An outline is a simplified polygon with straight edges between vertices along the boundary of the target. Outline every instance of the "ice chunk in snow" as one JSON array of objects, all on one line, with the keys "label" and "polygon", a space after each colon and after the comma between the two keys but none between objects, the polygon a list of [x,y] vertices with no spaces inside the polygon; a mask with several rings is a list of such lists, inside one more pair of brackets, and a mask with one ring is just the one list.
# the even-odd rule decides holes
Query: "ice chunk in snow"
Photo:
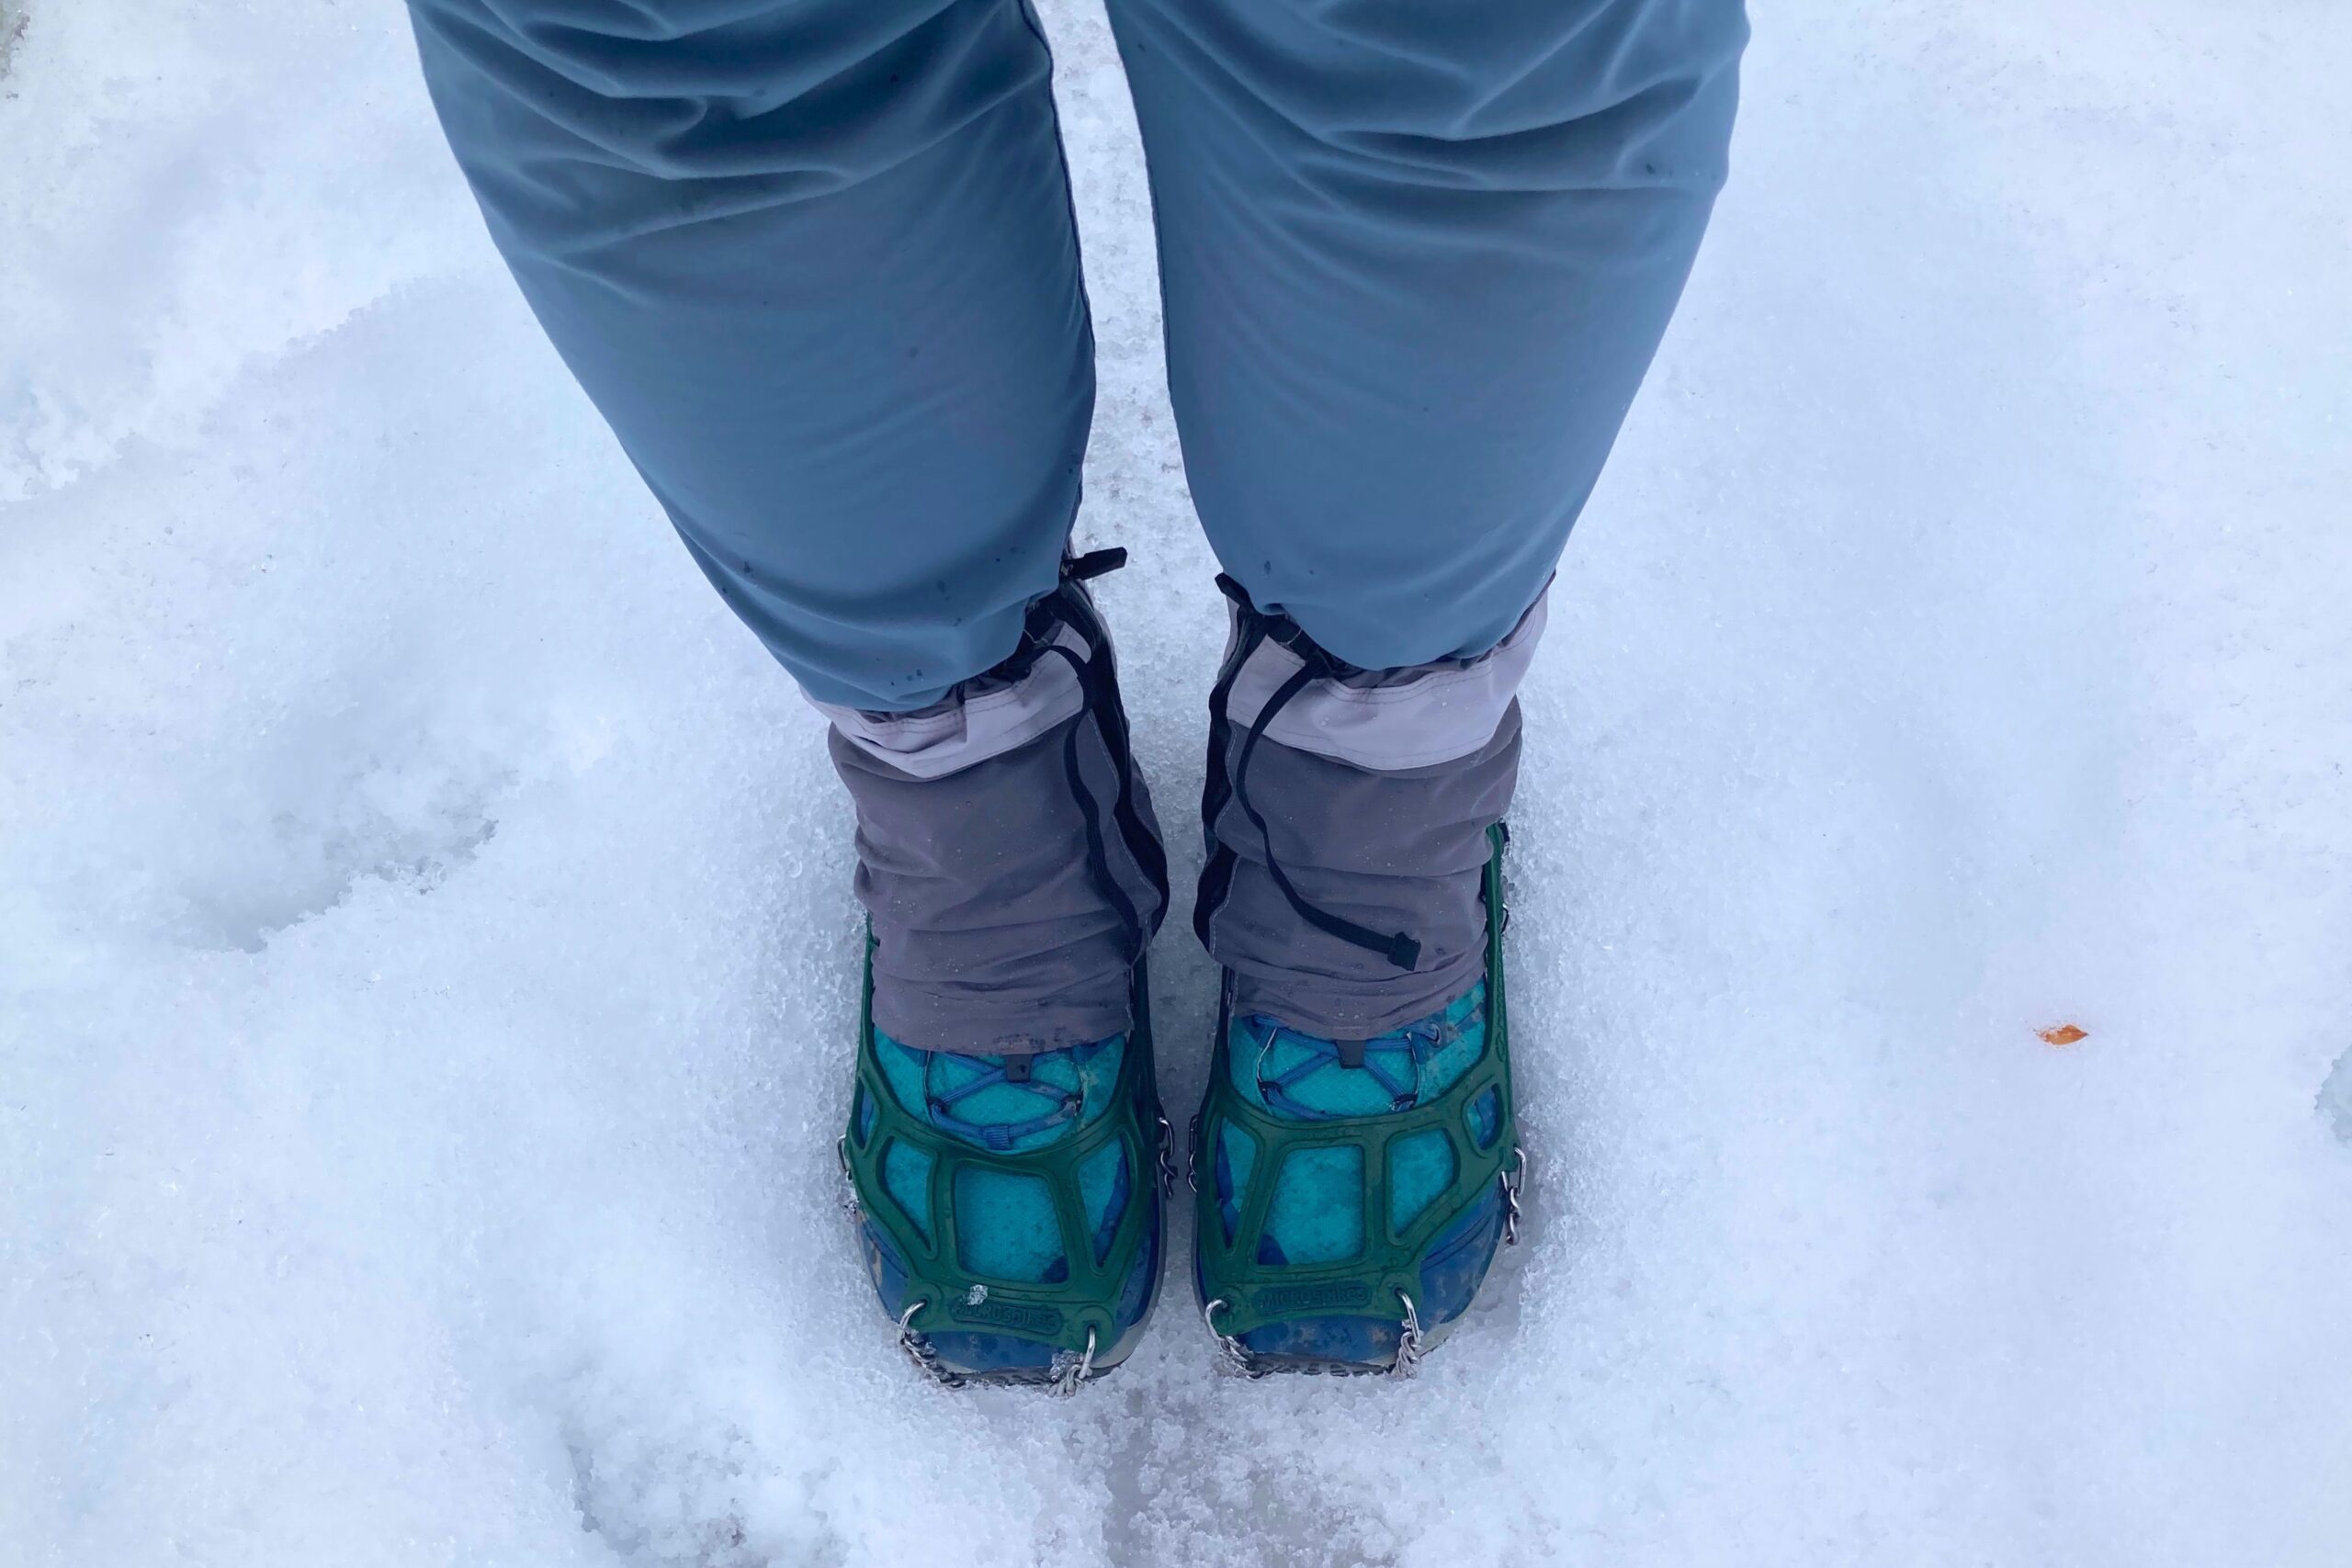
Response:
[{"label": "ice chunk in snow", "polygon": [[2352,1049],[2337,1058],[2322,1088],[2319,1099],[2319,1108],[2337,1137],[2348,1145],[2352,1145]]},{"label": "ice chunk in snow", "polygon": [[13,0],[0,0],[0,77],[5,77],[13,61],[14,52],[22,36],[28,19],[23,7]]}]

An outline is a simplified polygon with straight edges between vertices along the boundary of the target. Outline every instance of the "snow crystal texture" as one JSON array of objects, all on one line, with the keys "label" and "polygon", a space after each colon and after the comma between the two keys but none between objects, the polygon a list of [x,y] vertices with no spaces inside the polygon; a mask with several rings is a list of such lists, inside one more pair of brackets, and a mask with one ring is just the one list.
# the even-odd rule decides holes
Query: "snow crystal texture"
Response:
[{"label": "snow crystal texture", "polygon": [[[1517,821],[1514,1022],[1533,1166],[1532,1237],[1417,1385],[1219,1380],[1173,1260],[1170,1312],[1120,1377],[1072,1403],[928,1388],[889,1347],[834,1201],[858,952],[846,820],[809,713],[702,582],[519,304],[432,125],[398,7],[4,0],[0,124],[0,1557],[29,1567],[909,1564],[2342,1564],[2352,1547],[2352,570],[2351,15],[2321,0],[1798,0],[1762,8],[1731,188],[1679,318],[1555,592]],[[1125,86],[1092,0],[1057,0],[1054,31],[1103,364],[1082,538],[1137,553],[1102,594],[1125,646],[1144,761],[1168,803],[1198,790],[1205,681],[1223,633],[1162,398],[1147,195]],[[1157,1000],[1171,1099],[1199,1090],[1212,978],[1177,919],[1160,947]]]}]

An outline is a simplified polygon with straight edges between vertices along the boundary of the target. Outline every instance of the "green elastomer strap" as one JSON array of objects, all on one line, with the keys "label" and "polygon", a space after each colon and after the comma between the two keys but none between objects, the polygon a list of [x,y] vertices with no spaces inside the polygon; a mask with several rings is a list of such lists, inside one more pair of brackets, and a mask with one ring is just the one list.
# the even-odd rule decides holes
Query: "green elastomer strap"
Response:
[{"label": "green elastomer strap", "polygon": [[[907,1303],[924,1303],[907,1325],[916,1332],[1008,1333],[1082,1353],[1091,1328],[1104,1352],[1117,1337],[1113,1310],[1145,1245],[1153,1207],[1159,1203],[1160,1118],[1153,1063],[1146,969],[1139,961],[1133,976],[1133,1022],[1108,1111],[1063,1141],[1029,1152],[998,1153],[975,1147],[935,1128],[898,1103],[876,1055],[872,1015],[872,942],[869,936],[857,1062],[857,1081],[876,1117],[861,1144],[854,1097],[843,1153],[865,1220],[885,1233],[908,1267]],[[969,1272],[959,1262],[953,1197],[957,1171],[967,1167],[1041,1178],[1052,1200],[1070,1274],[1064,1281],[1046,1283],[1003,1280]],[[1114,1141],[1125,1145],[1131,1194],[1103,1257],[1096,1259],[1093,1226],[1086,1215],[1079,1171],[1089,1156]],[[882,1168],[883,1153],[894,1140],[931,1155],[928,1237],[907,1218],[887,1192]],[[975,1284],[987,1287],[982,1301],[969,1300]]]},{"label": "green elastomer strap", "polygon": [[[1392,1316],[1398,1311],[1396,1292],[1419,1296],[1420,1265],[1431,1244],[1469,1205],[1494,1189],[1514,1156],[1516,1120],[1510,1074],[1502,944],[1502,859],[1508,836],[1499,824],[1488,832],[1491,850],[1483,892],[1487,913],[1487,1050],[1477,1062],[1439,1099],[1407,1111],[1310,1122],[1279,1120],[1250,1102],[1232,1084],[1227,1019],[1219,1019],[1196,1153],[1198,1162],[1213,1162],[1223,1126],[1235,1123],[1257,1140],[1258,1149],[1232,1241],[1227,1242],[1215,1186],[1205,1164],[1196,1178],[1196,1244],[1208,1300],[1223,1299],[1214,1327],[1221,1334],[1237,1335],[1285,1320],[1336,1315]],[[1363,1149],[1363,1247],[1351,1258],[1323,1265],[1267,1265],[1256,1258],[1284,1158],[1295,1150],[1348,1145]],[[1392,1145],[1430,1127],[1445,1131],[1458,1156],[1453,1182],[1400,1232],[1389,1228],[1388,1154]],[[1472,1134],[1468,1108],[1490,1086],[1498,1091],[1498,1111],[1495,1141],[1482,1152]]]}]

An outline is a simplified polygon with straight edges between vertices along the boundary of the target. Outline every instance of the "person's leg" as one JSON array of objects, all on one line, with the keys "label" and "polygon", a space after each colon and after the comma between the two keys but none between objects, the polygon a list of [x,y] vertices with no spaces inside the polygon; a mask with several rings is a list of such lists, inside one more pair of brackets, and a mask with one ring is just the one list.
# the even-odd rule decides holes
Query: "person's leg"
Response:
[{"label": "person's leg", "polygon": [[1498,899],[1502,831],[1521,757],[1517,688],[1543,629],[1543,593],[1680,292],[1724,170],[1746,21],[1733,0],[1112,0],[1149,154],[1168,326],[1170,380],[1193,496],[1235,601],[1233,638],[1216,688],[1204,812],[1211,843],[1194,922],[1227,976],[1202,1129],[1197,1283],[1212,1326],[1244,1365],[1407,1371],[1467,1305],[1516,1217],[1520,1172],[1508,1063]]},{"label": "person's leg", "polygon": [[721,593],[816,700],[862,710],[923,707],[1013,650],[1029,604],[1051,590],[1076,502],[1093,393],[1090,332],[1050,93],[1048,54],[1017,0],[413,0],[420,61],[455,154],[529,304]]},{"label": "person's leg", "polygon": [[858,893],[871,918],[870,986],[843,1159],[857,1196],[867,1267],[906,1346],[942,1375],[1076,1383],[1129,1352],[1157,1284],[1161,1207],[1149,1180],[1160,1134],[1139,966],[1166,896],[1149,799],[1133,773],[1107,637],[1081,585],[1091,565],[1064,562],[1093,395],[1090,333],[1042,38],[1022,0],[412,0],[422,64],[454,150],[526,299],[718,589],[832,721],[832,757],[858,807]]},{"label": "person's leg", "polygon": [[1195,502],[1216,552],[1260,607],[1287,613],[1336,657],[1367,670],[1408,666],[1491,648],[1519,621],[1549,575],[1676,303],[1724,169],[1745,18],[1735,0],[1112,0],[1150,159],[1168,329],[1170,382]]},{"label": "person's leg", "polygon": [[[1215,548],[1250,605],[1360,673],[1346,681],[1312,680],[1271,723],[1247,789],[1270,829],[1249,821],[1231,777],[1250,724],[1297,662],[1271,642],[1220,683],[1207,814],[1216,846],[1195,915],[1204,940],[1236,975],[1245,1000],[1322,1032],[1376,1032],[1441,1006],[1476,974],[1485,829],[1509,806],[1519,746],[1512,694],[1542,624],[1537,604],[1677,301],[1724,170],[1745,20],[1738,0],[1112,0],[1149,155],[1167,319],[1170,381],[1194,502]],[[1411,966],[1302,917],[1267,868],[1272,858],[1308,900],[1357,926],[1419,940]],[[1518,626],[1512,649],[1479,676],[1448,670],[1493,651]]]},{"label": "person's leg", "polygon": [[1023,651],[1033,605],[1054,590],[1074,512],[1093,391],[1090,331],[1042,37],[1016,0],[413,0],[420,60],[453,149],[526,298],[724,598],[835,721],[834,755],[860,809],[860,894],[875,918],[877,1022],[922,1047],[1031,1049],[1104,1037],[1127,1026],[1130,969],[1159,908],[1140,865],[1111,837],[1115,886],[1089,873],[1090,811],[1069,783],[1074,764],[1098,787],[1116,773],[1067,662]]}]

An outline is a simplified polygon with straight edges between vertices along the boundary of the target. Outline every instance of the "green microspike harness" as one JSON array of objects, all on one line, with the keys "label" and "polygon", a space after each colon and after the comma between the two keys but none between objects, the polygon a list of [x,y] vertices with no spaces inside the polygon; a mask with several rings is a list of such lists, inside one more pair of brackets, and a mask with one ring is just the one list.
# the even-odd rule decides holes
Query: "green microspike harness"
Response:
[{"label": "green microspike harness", "polygon": [[[839,1153],[867,1234],[862,1239],[886,1305],[899,1314],[900,1344],[925,1372],[950,1387],[968,1382],[1045,1383],[1065,1393],[1118,1365],[1138,1341],[1157,1295],[1163,1195],[1173,1186],[1172,1140],[1157,1093],[1145,967],[1139,962],[1133,976],[1133,1019],[1114,1085],[1100,1109],[1091,1104],[1072,1134],[1025,1152],[977,1147],[901,1105],[878,1057],[872,1015],[872,942],[868,942],[854,1100]],[[1036,1182],[1049,1202],[1067,1272],[1047,1280],[998,1277],[970,1266],[977,1248],[959,1237],[956,1192],[975,1179]],[[1000,1371],[951,1364],[933,1344],[943,1336],[983,1346],[990,1335],[1054,1348],[1050,1368],[1016,1367]],[[1124,1160],[1125,1202],[1108,1232],[1088,1214],[1087,1188],[1102,1190],[1101,1171],[1116,1172]],[[1137,1282],[1138,1266],[1148,1253],[1148,1278]],[[875,1232],[888,1249],[876,1255]]]},{"label": "green microspike harness", "polygon": [[[1501,880],[1507,831],[1496,825],[1482,890],[1487,913],[1486,1049],[1477,1061],[1442,1093],[1401,1111],[1304,1121],[1279,1119],[1250,1101],[1233,1083],[1227,1020],[1220,1017],[1204,1104],[1191,1129],[1198,1251],[1197,1287],[1205,1317],[1231,1369],[1253,1375],[1279,1370],[1411,1374],[1419,1354],[1435,1346],[1453,1324],[1421,1324],[1422,1269],[1440,1235],[1491,1192],[1499,1200],[1502,1241],[1515,1244],[1526,1156],[1519,1145],[1510,1069],[1502,938],[1508,920]],[[1335,1261],[1309,1264],[1260,1262],[1261,1246],[1285,1161],[1318,1150],[1342,1150],[1362,1170],[1362,1219],[1355,1254]],[[1336,1314],[1394,1318],[1400,1324],[1393,1362],[1379,1364],[1299,1361],[1252,1353],[1239,1338],[1265,1326]],[[1390,1203],[1396,1151],[1433,1134],[1451,1145],[1453,1178],[1397,1225]],[[1239,1210],[1230,1227],[1216,1182],[1203,1179],[1228,1131],[1238,1132],[1249,1153],[1247,1172],[1236,1177]]]}]

